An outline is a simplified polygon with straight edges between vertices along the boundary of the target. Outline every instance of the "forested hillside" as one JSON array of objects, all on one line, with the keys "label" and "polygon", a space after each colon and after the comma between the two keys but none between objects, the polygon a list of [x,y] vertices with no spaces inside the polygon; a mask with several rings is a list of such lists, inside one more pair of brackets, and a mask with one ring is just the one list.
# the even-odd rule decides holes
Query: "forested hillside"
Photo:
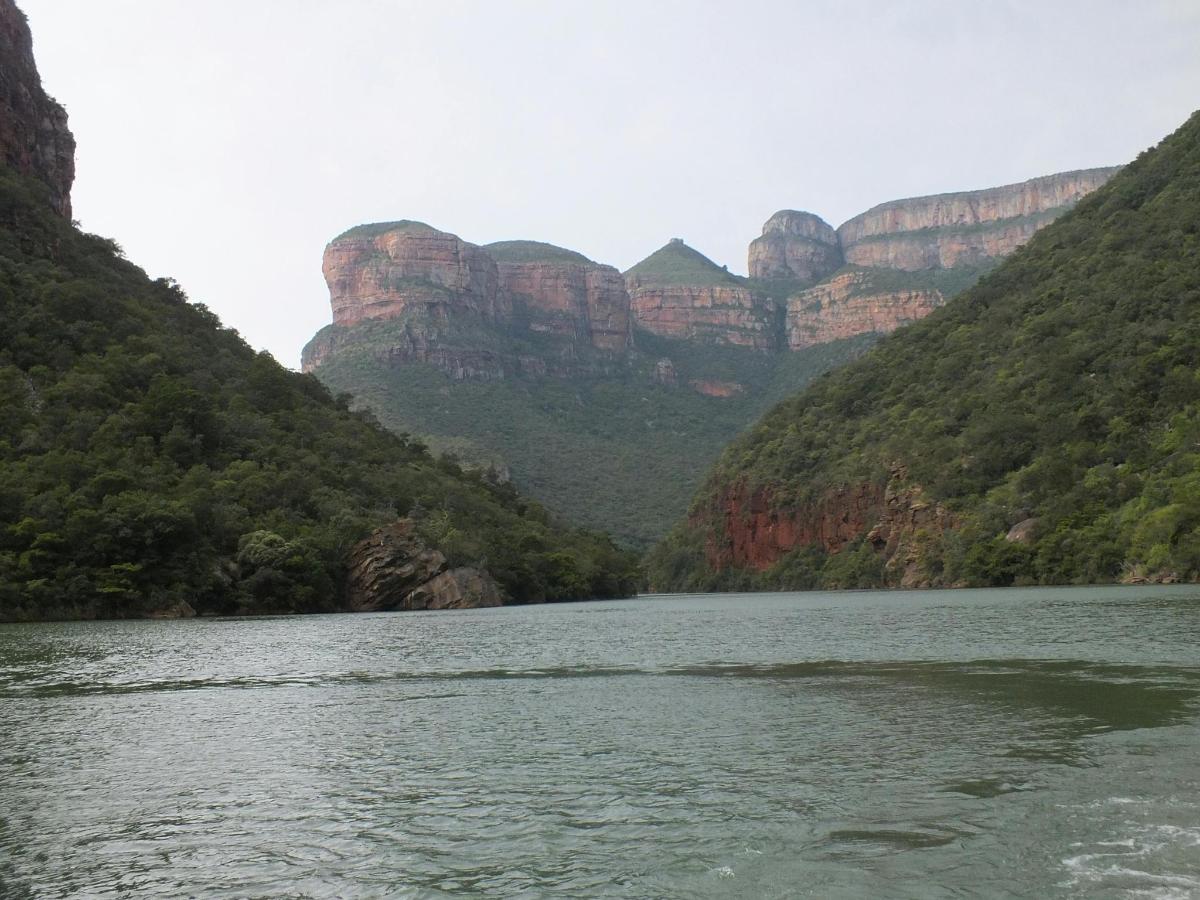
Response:
[{"label": "forested hillside", "polygon": [[870,353],[778,406],[725,451],[682,524],[654,551],[651,582],[661,588],[757,585],[775,587],[1096,582],[1122,579],[1196,579],[1200,574],[1200,124],[1199,113],[944,308],[882,340]]},{"label": "forested hillside", "polygon": [[445,553],[451,565],[484,565],[513,603],[629,593],[634,588],[635,562],[602,536],[566,527],[510,488],[436,459],[419,443],[394,436],[337,400],[312,376],[289,373],[266,354],[258,354],[170,281],[148,279],[111,241],[80,233],[50,208],[46,185],[6,167],[0,171],[0,567],[0,619],[142,615],[178,609],[181,600],[200,613],[313,611],[341,609],[347,550],[375,527],[411,514],[424,541]]}]

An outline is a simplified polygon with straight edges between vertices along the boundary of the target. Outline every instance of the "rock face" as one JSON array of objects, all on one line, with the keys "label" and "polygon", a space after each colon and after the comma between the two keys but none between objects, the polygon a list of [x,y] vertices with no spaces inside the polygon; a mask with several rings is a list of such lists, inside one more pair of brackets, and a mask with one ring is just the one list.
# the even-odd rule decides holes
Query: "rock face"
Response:
[{"label": "rock face", "polygon": [[488,573],[474,567],[461,567],[444,571],[416,589],[408,596],[412,609],[453,609],[495,607],[502,605],[502,596],[498,586]]},{"label": "rock face", "polygon": [[625,351],[630,345],[632,332],[629,299],[622,276],[615,268],[595,263],[580,254],[550,245],[529,241],[512,241],[488,245],[483,248],[498,264],[501,290],[507,293],[518,317],[523,311],[531,331],[561,335],[606,351]]},{"label": "rock face", "polygon": [[847,270],[816,286],[793,295],[787,299],[785,324],[788,349],[795,350],[867,333],[888,333],[905,324],[918,320],[945,303],[943,295],[935,289],[880,290],[872,287],[869,273],[856,270]]},{"label": "rock face", "polygon": [[791,210],[783,210],[773,215],[763,226],[762,235],[750,243],[748,257],[748,272],[752,279],[785,279],[806,282],[814,282],[832,273],[843,265],[843,256],[837,232],[821,218],[810,213]]},{"label": "rock face", "polygon": [[493,322],[507,313],[500,295],[497,264],[480,248],[419,222],[404,221],[352,229],[335,239],[325,249],[322,270],[329,287],[334,325],[353,326],[366,319],[395,319],[413,310],[434,321],[446,322],[457,313],[468,312]]},{"label": "rock face", "polygon": [[775,300],[749,288],[740,280],[678,239],[674,239],[625,273],[634,323],[648,332],[670,338],[745,347],[762,351],[776,350],[780,345]]},{"label": "rock face", "polygon": [[[480,247],[416,221],[402,221],[355,227],[336,238],[326,248],[322,265],[333,308],[333,327],[321,330],[302,352],[302,369],[312,371],[343,348],[356,344],[363,336],[360,326],[389,322],[388,332],[374,352],[393,365],[427,362],[457,380],[492,380],[519,374],[538,376],[570,373],[578,369],[581,352],[592,349],[610,355],[627,351],[632,337],[630,303],[621,274],[613,267],[596,264],[580,254],[538,242],[512,241]],[[539,355],[503,351],[501,338],[540,335],[556,339]]]},{"label": "rock face", "polygon": [[[942,505],[926,501],[921,486],[909,484],[904,467],[895,467],[886,481],[837,486],[826,491],[813,503],[797,506],[778,503],[768,488],[750,491],[742,484],[735,485],[717,497],[711,507],[696,511],[691,523],[708,531],[704,554],[712,569],[747,568],[763,572],[790,551],[803,547],[812,547],[834,555],[851,542],[862,537],[885,561],[885,567],[902,587],[926,586],[927,580],[921,569],[921,543],[955,526],[955,519]],[[720,524],[716,529],[707,527],[714,515]]]},{"label": "rock face", "polygon": [[1055,174],[991,189],[899,200],[881,204],[847,221],[837,229],[846,262],[856,265],[912,270],[978,264],[986,260],[1008,255],[1077,201],[1102,185],[1116,172],[1117,168],[1100,168]]},{"label": "rock face", "polygon": [[75,141],[68,128],[66,111],[43,91],[33,55],[31,34],[25,17],[12,0],[0,0],[0,150],[7,165],[25,174],[38,178],[49,187],[51,203],[57,212],[69,219],[71,215],[70,191],[73,182]]},{"label": "rock face", "polygon": [[487,607],[502,605],[502,597],[499,587],[487,572],[471,568],[447,569],[446,557],[438,551],[428,548],[416,533],[414,523],[409,519],[402,519],[392,524],[379,528],[350,551],[346,603],[352,611],[408,610]]},{"label": "rock face", "polygon": [[[611,373],[635,350],[636,331],[680,341],[745,348],[759,352],[798,350],[867,333],[886,333],[923,317],[970,283],[992,260],[1009,254],[1076,201],[1105,182],[1117,170],[1109,168],[1063,173],[1000,188],[887,202],[853,218],[836,230],[814,214],[786,209],[772,215],[748,250],[749,279],[735,276],[676,238],[623,274],[571,250],[535,241],[504,241],[480,247],[419,222],[401,221],[354,227],[329,243],[322,263],[333,307],[333,327],[321,330],[303,350],[302,369],[312,371],[342,351],[361,345],[390,365],[429,364],[457,380],[496,380],[515,376],[552,377]],[[690,384],[656,368],[650,378],[660,384],[691,388],[715,396],[733,396],[739,388],[716,383]],[[954,278],[938,280],[943,270],[958,270]],[[871,275],[891,271],[891,280]]]},{"label": "rock face", "polygon": [[[878,519],[885,491],[883,484],[864,483],[832,489],[814,503],[798,508],[778,507],[770,490],[749,491],[742,485],[736,485],[717,498],[712,509],[701,511],[692,524],[705,527],[709,534],[705,549],[706,558],[713,569],[742,568],[765,570],[790,551],[800,546],[814,546],[828,553],[836,553],[854,539],[864,534]],[[723,527],[709,530],[704,524],[714,513]]]},{"label": "rock face", "polygon": [[745,347],[763,351],[775,350],[779,347],[774,301],[739,285],[641,285],[635,280],[628,281],[634,319],[640,327],[654,334],[670,338]]}]

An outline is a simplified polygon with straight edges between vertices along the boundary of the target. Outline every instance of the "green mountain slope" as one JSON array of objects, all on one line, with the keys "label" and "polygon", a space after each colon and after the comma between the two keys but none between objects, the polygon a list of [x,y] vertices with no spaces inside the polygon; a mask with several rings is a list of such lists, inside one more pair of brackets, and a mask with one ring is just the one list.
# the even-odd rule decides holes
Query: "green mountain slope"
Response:
[{"label": "green mountain slope", "polygon": [[674,239],[626,271],[625,276],[645,285],[685,284],[695,286],[719,284],[742,285],[746,280],[734,275],[679,239]]},{"label": "green mountain slope", "polygon": [[[694,345],[639,332],[636,351],[597,374],[487,381],[456,381],[427,364],[392,365],[369,342],[344,350],[322,365],[317,374],[333,392],[348,392],[385,425],[399,432],[417,433],[436,450],[452,453],[473,466],[507,469],[514,483],[568,521],[610,532],[623,545],[645,549],[662,536],[684,511],[704,472],[731,439],[773,404],[828,369],[858,357],[875,339],[866,335],[793,354],[767,355],[740,348]],[[688,386],[691,381],[713,381],[743,386],[735,397],[707,396]],[[674,383],[655,382],[656,361],[670,358]],[[386,346],[388,325],[376,326],[378,344]]]},{"label": "green mountain slope", "polygon": [[779,406],[727,450],[694,501],[690,514],[653,553],[650,578],[657,588],[750,584],[786,587],[815,585],[1056,583],[1147,577],[1200,577],[1200,115],[1196,113],[1177,132],[1143,155],[946,307],[881,341],[872,352]]},{"label": "green mountain slope", "polygon": [[602,536],[567,528],[510,488],[436,459],[418,442],[397,437],[332,398],[316,378],[289,373],[268,356],[255,351],[167,280],[151,281],[109,241],[80,233],[49,209],[44,185],[0,168],[0,560],[0,619],[120,616],[149,614],[185,600],[202,613],[337,610],[347,550],[376,526],[412,513],[423,537],[456,564],[485,564],[514,602],[629,593],[636,575],[634,561]]}]

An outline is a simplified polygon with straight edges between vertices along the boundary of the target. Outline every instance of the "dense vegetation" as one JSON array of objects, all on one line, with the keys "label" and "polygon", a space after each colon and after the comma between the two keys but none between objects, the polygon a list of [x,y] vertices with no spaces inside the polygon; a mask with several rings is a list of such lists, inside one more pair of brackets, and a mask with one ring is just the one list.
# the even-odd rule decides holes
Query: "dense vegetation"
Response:
[{"label": "dense vegetation", "polygon": [[[471,467],[496,469],[565,519],[612,533],[621,545],[645,550],[658,541],[685,511],[704,474],[724,447],[773,405],[804,387],[816,376],[860,356],[879,336],[866,335],[796,352],[765,353],[741,347],[666,339],[638,329],[632,352],[619,358],[565,346],[560,336],[542,334],[523,326],[519,302],[513,328],[505,330],[466,319],[439,325],[438,338],[443,345],[508,358],[530,357],[550,361],[550,376],[457,381],[422,363],[391,363],[387,348],[405,343],[408,319],[363,322],[350,330],[330,325],[323,333],[338,333],[345,343],[315,373],[334,392],[345,392],[396,432],[417,434],[438,452],[452,454]],[[630,270],[647,284],[736,284],[781,301],[810,284],[780,279],[765,281],[736,277],[685,244],[671,242]],[[937,288],[948,298],[975,282],[984,270],[980,268],[910,272],[846,267],[861,277],[853,293]],[[572,260],[578,253],[535,241],[511,241],[485,247],[499,261]],[[732,397],[704,396],[694,386],[703,383],[741,387]],[[670,361],[670,376],[656,370],[662,360]]]},{"label": "dense vegetation", "polygon": [[[741,348],[697,345],[638,332],[636,353],[596,374],[482,381],[455,381],[427,364],[392,366],[366,343],[344,348],[316,372],[334,392],[353,392],[356,404],[366,407],[384,424],[400,432],[415,432],[439,451],[452,453],[473,466],[506,470],[520,488],[569,521],[609,531],[622,545],[645,548],[662,536],[685,509],[704,472],[730,440],[773,403],[804,386],[813,376],[856,357],[874,340],[872,335],[792,354],[763,354]],[[703,396],[688,385],[693,379],[741,383],[745,392],[733,398]],[[655,363],[664,357],[673,361],[676,385],[655,383]],[[388,324],[361,331],[387,347]]]},{"label": "dense vegetation", "polygon": [[374,527],[408,513],[418,520],[421,534],[457,564],[484,563],[515,603],[629,593],[636,577],[634,560],[601,536],[565,526],[538,504],[519,497],[512,487],[432,457],[421,443],[388,433],[364,414],[351,412],[313,377],[289,373],[266,354],[258,354],[168,280],[151,281],[108,240],[79,233],[48,209],[41,184],[0,169],[0,573],[0,619],[141,615],[185,600],[202,613],[325,611],[338,608],[345,552]]},{"label": "dense vegetation", "polygon": [[[868,585],[885,579],[880,559],[863,543],[827,560],[805,547],[762,575],[708,570],[701,545],[718,528],[711,498],[731,483],[769,488],[778,509],[798,509],[833,485],[886,480],[891,463],[906,463],[910,480],[954,512],[962,526],[927,543],[923,564],[933,582],[977,584],[1093,582],[1129,577],[1200,578],[1200,195],[1200,113],[1178,131],[1142,156],[954,301],[931,316],[886,338],[862,359],[817,381],[810,389],[780,405],[726,451],[693,505],[693,525],[681,524],[653,555],[652,581],[670,587],[739,583],[809,586],[816,584]],[[1005,540],[1010,525],[1033,519],[1033,532],[1028,541]]]}]

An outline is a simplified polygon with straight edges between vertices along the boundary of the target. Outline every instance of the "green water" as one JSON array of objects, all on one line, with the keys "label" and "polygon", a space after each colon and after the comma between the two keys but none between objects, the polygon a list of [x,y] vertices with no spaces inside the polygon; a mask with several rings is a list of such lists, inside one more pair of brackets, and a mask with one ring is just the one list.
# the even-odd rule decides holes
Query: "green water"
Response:
[{"label": "green water", "polygon": [[0,626],[0,897],[542,897],[1159,897],[1200,897],[1200,588],[1174,587],[647,597],[631,601],[442,613]]}]

